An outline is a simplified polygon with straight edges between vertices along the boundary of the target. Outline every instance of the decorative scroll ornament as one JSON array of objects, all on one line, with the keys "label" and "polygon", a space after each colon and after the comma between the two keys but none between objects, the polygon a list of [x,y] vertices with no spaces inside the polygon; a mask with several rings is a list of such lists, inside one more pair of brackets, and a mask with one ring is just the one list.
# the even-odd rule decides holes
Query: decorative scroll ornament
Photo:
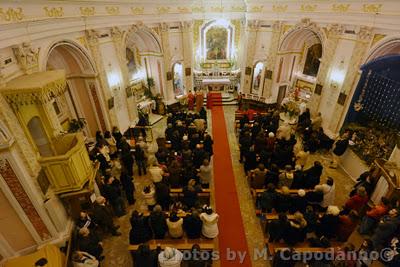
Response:
[{"label": "decorative scroll ornament", "polygon": [[301,11],[304,12],[314,12],[316,10],[317,6],[317,5],[316,5],[305,4],[301,5]]},{"label": "decorative scroll ornament", "polygon": [[81,15],[86,16],[94,16],[95,14],[95,7],[80,7],[80,11]]},{"label": "decorative scroll ornament", "polygon": [[363,12],[368,13],[376,13],[381,12],[381,9],[383,5],[381,4],[364,4],[363,7]]},{"label": "decorative scroll ornament", "polygon": [[328,29],[328,34],[331,36],[339,36],[343,34],[344,30],[344,29],[343,25],[336,24],[332,24],[328,26],[327,31]]},{"label": "decorative scroll ornament", "polygon": [[144,7],[131,7],[131,13],[135,15],[140,15],[144,14]]},{"label": "decorative scroll ornament", "polygon": [[21,8],[9,8],[6,10],[2,8],[0,8],[0,16],[1,20],[8,21],[8,22],[13,21],[11,22],[20,21],[24,18],[23,9]]},{"label": "decorative scroll ornament", "polygon": [[21,68],[25,73],[25,74],[29,74],[34,72],[38,70],[38,61],[40,48],[32,48],[31,44],[25,42],[12,48],[15,56]]},{"label": "decorative scroll ornament", "polygon": [[273,5],[272,9],[274,13],[275,12],[280,13],[288,11],[287,10],[288,5]]},{"label": "decorative scroll ornament", "polygon": [[263,7],[262,5],[260,6],[253,6],[249,8],[251,9],[247,10],[251,13],[259,13],[263,11]]},{"label": "decorative scroll ornament", "polygon": [[161,6],[163,7],[157,7],[158,14],[165,14],[170,12],[170,7],[165,7]]},{"label": "decorative scroll ornament", "polygon": [[107,14],[112,15],[118,15],[120,12],[119,7],[113,6],[106,6],[106,9],[105,7]]},{"label": "decorative scroll ornament", "polygon": [[94,45],[98,43],[98,39],[99,35],[96,31],[91,29],[92,30],[86,30],[85,33],[86,39],[89,45]]},{"label": "decorative scroll ornament", "polygon": [[121,30],[117,27],[112,27],[110,31],[111,35],[113,39],[122,39],[123,35],[123,31],[122,33]]},{"label": "decorative scroll ornament", "polygon": [[43,8],[45,12],[46,16],[53,18],[63,17],[64,14],[63,7],[54,7],[50,8],[46,6],[46,7]]},{"label": "decorative scroll ornament", "polygon": [[350,4],[333,4],[332,6],[332,10],[333,12],[337,12],[342,13],[347,12],[350,6]]},{"label": "decorative scroll ornament", "polygon": [[372,38],[372,33],[373,29],[370,27],[365,26],[361,26],[359,31],[358,33],[358,37],[361,41],[362,40],[366,41]]}]

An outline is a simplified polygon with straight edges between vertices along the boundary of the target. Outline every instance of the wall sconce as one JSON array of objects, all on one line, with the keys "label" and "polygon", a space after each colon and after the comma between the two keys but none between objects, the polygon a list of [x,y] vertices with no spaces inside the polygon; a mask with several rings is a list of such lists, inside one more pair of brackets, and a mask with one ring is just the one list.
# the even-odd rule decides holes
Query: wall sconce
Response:
[{"label": "wall sconce", "polygon": [[120,82],[120,78],[117,72],[111,72],[107,74],[108,83],[110,87],[110,88],[117,87],[119,86],[121,81]]}]

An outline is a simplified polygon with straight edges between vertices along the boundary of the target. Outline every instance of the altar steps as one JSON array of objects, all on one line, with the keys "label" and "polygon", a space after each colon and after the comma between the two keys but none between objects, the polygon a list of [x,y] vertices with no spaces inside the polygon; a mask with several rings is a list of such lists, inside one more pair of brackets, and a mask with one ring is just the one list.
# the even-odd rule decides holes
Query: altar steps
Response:
[{"label": "altar steps", "polygon": [[[216,97],[214,95],[213,102],[213,106],[224,106],[237,105],[237,103],[236,99],[233,94],[225,93],[221,93],[221,97],[218,99],[214,98]],[[207,103],[207,99],[205,96],[204,105],[205,107]]]}]

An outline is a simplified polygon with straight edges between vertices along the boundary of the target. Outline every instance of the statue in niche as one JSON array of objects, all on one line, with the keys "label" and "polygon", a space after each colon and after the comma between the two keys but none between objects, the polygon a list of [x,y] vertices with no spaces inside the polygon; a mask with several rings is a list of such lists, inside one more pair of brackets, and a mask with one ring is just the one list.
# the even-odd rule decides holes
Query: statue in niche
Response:
[{"label": "statue in niche", "polygon": [[206,49],[207,53],[206,56],[207,60],[226,60],[227,58],[228,33],[228,30],[222,27],[218,26],[214,26],[209,29],[206,33]]},{"label": "statue in niche", "polygon": [[174,75],[174,91],[176,96],[183,95],[184,93],[182,78],[182,65],[178,63],[176,64],[175,64],[173,69]]},{"label": "statue in niche", "polygon": [[262,72],[264,67],[264,64],[260,62],[258,63],[257,63],[254,69],[253,80],[252,93],[257,93],[260,87],[261,81]]},{"label": "statue in niche", "polygon": [[308,48],[307,53],[306,59],[304,67],[303,74],[310,76],[316,77],[319,69],[320,63],[320,59],[322,55],[322,45],[320,44],[315,44]]}]

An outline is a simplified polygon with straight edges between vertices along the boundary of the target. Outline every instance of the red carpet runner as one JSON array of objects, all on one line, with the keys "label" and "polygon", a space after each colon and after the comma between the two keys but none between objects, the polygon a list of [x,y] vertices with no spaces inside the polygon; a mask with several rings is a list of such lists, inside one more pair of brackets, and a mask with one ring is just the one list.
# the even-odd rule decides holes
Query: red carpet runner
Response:
[{"label": "red carpet runner", "polygon": [[[223,109],[223,106],[214,106],[212,109],[212,127],[214,142],[214,174],[215,196],[217,212],[220,216],[219,223],[219,252],[221,267],[232,266],[251,266],[251,260],[252,254],[249,254],[243,224],[239,203],[237,195],[229,145]],[[214,97],[221,98],[221,95],[214,94]],[[242,260],[239,256],[240,253]]]}]

